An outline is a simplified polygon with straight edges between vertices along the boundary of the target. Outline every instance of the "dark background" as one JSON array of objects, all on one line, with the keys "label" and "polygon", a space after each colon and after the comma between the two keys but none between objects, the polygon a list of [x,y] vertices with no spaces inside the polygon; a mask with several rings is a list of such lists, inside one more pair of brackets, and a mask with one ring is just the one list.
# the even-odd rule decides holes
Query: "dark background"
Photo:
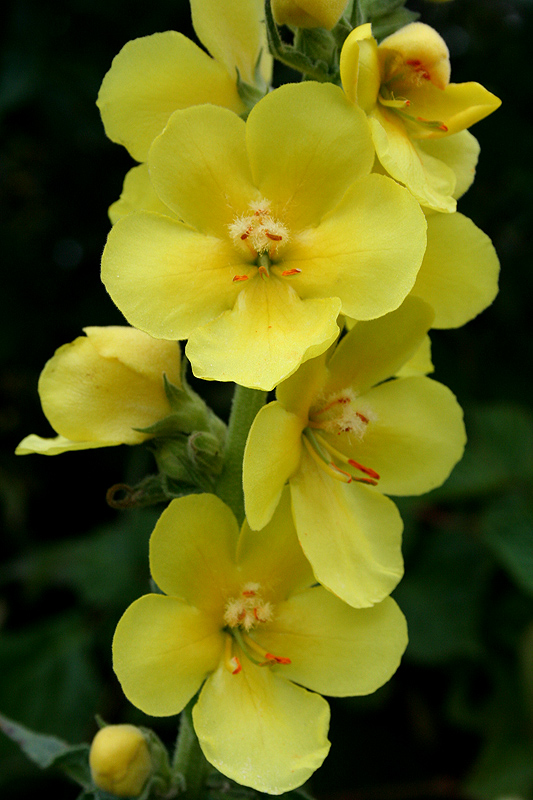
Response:
[{"label": "dark background", "polygon": [[[2,256],[0,299],[0,517],[2,526],[0,577],[0,711],[33,728],[76,742],[92,738],[97,712],[109,722],[136,721],[153,726],[169,744],[174,737],[174,720],[148,720],[125,702],[110,666],[110,643],[115,624],[128,603],[147,590],[147,540],[157,511],[116,512],[105,504],[105,489],[118,481],[133,481],[152,465],[141,448],[111,448],[50,458],[12,455],[16,445],[28,432],[53,435],[40,409],[36,388],[40,370],[57,347],[81,334],[81,327],[123,322],[100,282],[99,261],[108,230],[107,206],[118,197],[125,172],[133,164],[126,151],[106,140],[95,103],[99,85],[115,54],[130,39],[173,27],[194,38],[187,3],[177,0],[135,5],[119,0],[67,0],[45,4],[37,0],[11,0],[0,13],[2,38],[0,86],[0,244]],[[404,500],[406,575],[395,594],[409,621],[410,645],[396,677],[373,697],[332,701],[332,752],[312,783],[320,798],[367,800],[533,797],[533,454],[531,305],[533,301],[530,238],[533,177],[531,107],[532,0],[461,0],[440,4],[421,1],[407,4],[443,35],[451,50],[453,81],[477,80],[504,100],[502,108],[473,129],[482,146],[476,181],[459,206],[492,238],[502,262],[501,291],[493,306],[463,329],[433,333],[435,377],[452,387],[464,409],[470,439],[467,454],[446,486],[422,498]],[[65,779],[38,772],[4,736],[0,740],[0,798],[35,798],[48,789],[54,798],[76,798],[76,787]],[[199,388],[222,416],[227,415],[231,387],[205,383]]]}]

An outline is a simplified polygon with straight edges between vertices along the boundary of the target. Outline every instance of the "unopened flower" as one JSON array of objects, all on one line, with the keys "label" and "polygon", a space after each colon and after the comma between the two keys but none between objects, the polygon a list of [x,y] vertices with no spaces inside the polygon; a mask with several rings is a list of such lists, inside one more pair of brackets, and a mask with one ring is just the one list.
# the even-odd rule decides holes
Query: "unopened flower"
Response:
[{"label": "unopened flower", "polygon": [[137,797],[141,792],[152,770],[152,762],[148,744],[140,729],[130,724],[117,724],[103,727],[97,733],[92,741],[89,757],[89,762],[92,778],[96,787],[119,797]]},{"label": "unopened flower", "polygon": [[180,349],[176,342],[157,340],[143,332],[126,326],[84,327],[85,335],[59,348],[45,366],[39,379],[38,389],[44,413],[58,437],[47,439],[33,434],[25,438],[17,448],[16,453],[22,455],[33,453],[53,455],[72,450],[79,450],[123,444],[137,445],[150,437],[134,429],[148,427],[167,416],[171,410],[165,391],[163,375],[175,386],[180,386]]},{"label": "unopened flower", "polygon": [[347,0],[272,0],[272,10],[275,21],[279,25],[287,25],[307,28],[320,27],[331,30],[339,20],[347,4]]},{"label": "unopened flower", "polygon": [[266,531],[252,532],[245,521],[240,533],[232,511],[213,494],[191,495],[172,501],[160,518],[150,539],[150,562],[153,579],[163,594],[147,594],[133,603],[119,621],[113,642],[114,668],[128,699],[148,715],[163,716],[178,714],[200,689],[191,717],[204,755],[223,774],[258,791],[279,794],[301,785],[322,763],[328,752],[329,706],[320,694],[335,696],[363,695],[374,691],[392,676],[407,644],[405,619],[391,597],[370,609],[353,609],[318,584],[299,546],[285,493]]},{"label": "unopened flower", "polygon": [[289,482],[293,514],[299,541],[320,583],[355,607],[364,607],[380,601],[391,592],[403,574],[401,547],[402,522],[394,502],[384,495],[417,495],[431,490],[443,482],[463,453],[465,438],[462,411],[447,387],[414,371],[407,377],[395,377],[422,345],[433,318],[431,308],[417,298],[409,297],[399,309],[377,320],[356,323],[334,350],[304,364],[293,376],[277,387],[277,399],[260,410],[251,428],[244,456],[243,478],[247,519],[251,527],[258,530],[268,522],[279,500],[285,483]]},{"label": "unopened flower", "polygon": [[357,319],[372,319],[398,307],[413,285],[425,250],[425,219],[413,195],[388,177],[369,174],[375,157],[364,112],[354,109],[337,86],[307,82],[282,86],[262,99],[252,110],[246,123],[228,110],[207,105],[176,111],[149,151],[149,176],[158,198],[169,208],[166,216],[153,210],[126,214],[111,230],[102,260],[102,278],[115,303],[131,323],[158,338],[189,339],[186,352],[197,376],[268,390],[295,371],[301,362],[322,353],[338,336],[337,316],[340,312]]},{"label": "unopened flower", "polygon": [[175,110],[199,104],[210,103],[228,108],[240,115],[246,107],[238,92],[238,79],[249,85],[259,83],[266,89],[270,81],[272,60],[267,47],[264,21],[264,5],[262,0],[191,0],[192,21],[197,35],[213,58],[180,32],[167,31],[129,41],[116,57],[102,84],[97,101],[107,135],[112,140],[125,146],[136,160],[145,162],[151,142],[160,133]]},{"label": "unopened flower", "polygon": [[[342,83],[347,96],[367,112],[378,159],[392,177],[407,186],[423,205],[444,212],[455,211],[454,192],[457,180],[456,173],[448,161],[447,147],[455,151],[452,155],[453,166],[460,172],[473,172],[477,158],[477,152],[466,129],[498,108],[500,100],[476,82],[457,84],[450,83],[450,63],[448,49],[444,41],[436,31],[424,23],[413,22],[378,43],[372,36],[370,23],[360,26],[351,32],[343,46],[340,63]],[[438,144],[448,137],[457,137],[451,146]]]}]

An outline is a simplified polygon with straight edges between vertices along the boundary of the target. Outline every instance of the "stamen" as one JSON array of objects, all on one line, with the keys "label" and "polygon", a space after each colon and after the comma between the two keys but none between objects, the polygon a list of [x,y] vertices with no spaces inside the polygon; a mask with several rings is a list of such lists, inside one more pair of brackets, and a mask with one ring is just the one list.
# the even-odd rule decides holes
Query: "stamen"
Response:
[{"label": "stamen", "polygon": [[248,635],[243,634],[242,637],[245,641],[246,645],[265,659],[261,666],[271,665],[273,662],[283,664],[291,664],[291,659],[289,658],[277,656],[269,652],[263,648]]},{"label": "stamen", "polygon": [[363,465],[348,457],[331,445],[328,441],[318,434],[313,434],[316,438],[327,451],[336,458],[366,474],[370,477],[376,480],[379,480],[380,476],[377,472],[370,468]]},{"label": "stamen", "polygon": [[311,435],[311,431],[307,430],[303,438],[304,444],[309,453],[318,466],[330,476],[344,483],[351,483],[353,478],[349,473],[345,472],[339,468],[332,462],[323,458],[315,449],[310,439]]},{"label": "stamen", "polygon": [[225,666],[231,674],[238,674],[242,670],[242,666],[237,656],[234,656],[232,652],[232,646],[233,642],[232,638],[229,634],[226,638],[225,645],[224,662]]},{"label": "stamen", "polygon": [[244,275],[235,275],[232,280],[233,280],[233,282],[245,281],[249,279],[247,278],[250,276]]},{"label": "stamen", "polygon": [[286,270],[281,273],[282,276],[290,276],[301,273],[302,270],[297,268],[291,268],[293,269]]}]

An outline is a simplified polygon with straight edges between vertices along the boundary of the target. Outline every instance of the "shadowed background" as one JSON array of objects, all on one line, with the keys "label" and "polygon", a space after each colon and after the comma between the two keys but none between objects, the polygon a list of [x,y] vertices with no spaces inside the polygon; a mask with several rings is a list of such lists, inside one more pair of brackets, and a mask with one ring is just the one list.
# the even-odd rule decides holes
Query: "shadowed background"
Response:
[{"label": "shadowed background", "polygon": [[[126,703],[111,669],[110,644],[115,625],[126,606],[148,588],[147,542],[158,510],[118,512],[105,505],[105,490],[115,482],[134,481],[151,469],[150,455],[140,448],[121,447],[50,457],[12,455],[16,444],[29,432],[52,436],[37,397],[37,379],[45,362],[59,346],[74,339],[85,325],[121,324],[123,320],[99,281],[99,261],[109,227],[106,207],[118,197],[126,170],[134,164],[124,149],[106,140],[95,103],[99,85],[115,54],[131,38],[173,28],[194,38],[187,2],[163,0],[134,8],[122,0],[67,0],[45,4],[35,0],[11,0],[0,12],[2,39],[0,86],[0,213],[2,260],[0,303],[0,522],[0,711],[30,727],[76,742],[92,738],[97,712],[108,722],[131,721],[151,725],[170,744],[175,732],[175,720],[149,720]],[[482,145],[477,178],[458,208],[491,236],[502,262],[501,291],[493,306],[463,329],[433,333],[434,377],[450,386],[464,408],[470,441],[465,458],[444,487],[422,498],[404,500],[406,576],[394,594],[410,623],[410,646],[395,678],[372,697],[332,701],[332,752],[311,784],[319,798],[366,800],[533,797],[533,445],[531,301],[533,297],[530,238],[533,173],[528,101],[531,82],[527,50],[533,38],[532,0],[457,0],[439,5],[417,0],[407,4],[443,35],[451,51],[453,81],[476,80],[503,99],[503,107],[472,130]],[[0,740],[0,796],[6,800],[35,797],[46,790],[59,799],[76,797],[76,787],[65,779],[38,772],[4,736]],[[196,387],[222,416],[227,417],[231,386],[197,382]]]}]

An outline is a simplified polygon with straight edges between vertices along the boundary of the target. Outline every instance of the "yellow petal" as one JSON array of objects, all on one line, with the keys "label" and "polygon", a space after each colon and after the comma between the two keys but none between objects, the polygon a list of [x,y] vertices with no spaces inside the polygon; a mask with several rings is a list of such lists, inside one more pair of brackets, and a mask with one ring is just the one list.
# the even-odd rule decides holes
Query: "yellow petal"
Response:
[{"label": "yellow petal", "polygon": [[384,599],[396,586],[403,574],[401,547],[402,521],[394,503],[374,490],[360,484],[346,484],[332,478],[319,468],[307,453],[302,453],[300,469],[290,481],[294,517],[299,540],[319,582],[351,606],[358,608],[370,606]]},{"label": "yellow petal", "polygon": [[306,231],[293,242],[289,242],[284,253],[284,268],[289,269],[298,268],[302,271],[294,277],[293,284],[302,298],[337,295],[342,300],[342,312],[357,319],[369,319],[380,316],[398,307],[413,286],[426,246],[426,224],[419,205],[410,193],[389,178],[374,174],[358,180],[346,193],[340,204],[325,217],[317,228]]},{"label": "yellow petal", "polygon": [[310,407],[313,403],[317,395],[321,394],[328,375],[326,364],[331,353],[332,344],[330,349],[319,356],[309,360],[300,366],[295,373],[276,387],[276,397],[284,408],[307,422]]},{"label": "yellow petal", "polygon": [[239,532],[234,515],[222,500],[211,494],[193,494],[173,500],[163,512],[157,523],[150,540],[150,568],[155,582],[164,593],[181,598],[185,602],[221,619],[225,602],[235,589],[234,570],[235,554]]},{"label": "yellow petal", "polygon": [[323,215],[339,201],[350,184],[358,178],[371,172],[374,154],[370,134],[364,113],[350,104],[339,87],[310,81],[302,83],[284,85],[262,99],[251,111],[246,126],[247,145],[254,181],[264,196],[271,200],[274,215],[282,216],[292,233],[304,227],[317,224]]},{"label": "yellow petal", "polygon": [[274,17],[278,25],[287,25],[306,28],[321,27],[330,30],[337,24],[347,4],[347,0],[273,0],[272,9]]},{"label": "yellow petal", "polygon": [[372,608],[355,609],[343,602],[322,587],[316,586],[294,596],[277,606],[274,620],[254,637],[267,651],[289,657],[292,662],[279,668],[279,674],[314,691],[331,696],[352,696],[372,693],[390,679],[399,664],[407,643],[407,634],[405,618],[394,601],[388,597]]},{"label": "yellow petal", "polygon": [[433,327],[440,328],[459,327],[472,319],[492,303],[498,291],[499,260],[490,239],[468,218],[458,213],[446,215],[433,215],[428,218],[428,244],[423,263],[412,291],[432,306],[436,312]]},{"label": "yellow petal", "polygon": [[[291,595],[308,587],[316,582],[311,566],[305,557],[297,537],[292,516],[289,487],[282,491],[280,500],[271,520],[261,531],[252,531],[246,520],[243,524],[237,550],[237,566],[241,574],[247,577],[242,581],[260,582],[262,587],[268,590],[269,598],[276,605]],[[277,609],[273,615],[277,617]]]},{"label": "yellow petal", "polygon": [[209,105],[204,105],[178,111],[171,117],[164,131],[154,142],[150,150],[148,161],[151,181],[159,198],[186,223],[204,233],[229,238],[228,227],[238,215],[249,212],[249,204],[257,199],[257,190],[253,185],[245,145],[245,122],[229,110]]},{"label": "yellow petal", "polygon": [[97,102],[108,137],[113,141],[124,145],[136,160],[145,162],[151,142],[164,128],[174,110],[198,104],[209,103],[226,107],[240,114],[245,108],[238,94],[235,82],[221,64],[212,59],[188,38],[172,30],[129,41],[116,57],[102,84]]},{"label": "yellow petal", "polygon": [[442,484],[462,455],[466,439],[462,411],[451,391],[442,384],[420,375],[386,382],[375,387],[364,395],[364,400],[377,418],[369,424],[362,440],[344,444],[339,437],[332,441],[352,458],[374,469],[380,476],[378,489],[386,494],[399,495],[411,495],[425,493]]},{"label": "yellow petal", "polygon": [[341,50],[340,61],[340,73],[343,87],[347,96],[354,104],[356,103],[366,112],[370,111],[376,103],[380,88],[380,68],[378,56],[378,45],[371,32],[371,24],[367,23],[355,28],[346,39]]},{"label": "yellow petal", "polygon": [[426,375],[434,371],[434,366],[431,357],[431,341],[429,336],[426,336],[421,345],[411,358],[396,372],[396,377],[410,377],[418,375]]},{"label": "yellow petal", "polygon": [[136,211],[146,211],[173,216],[173,212],[160,200],[155,191],[150,180],[147,165],[141,164],[129,170],[125,177],[123,188],[120,198],[110,206],[108,213],[112,224],[116,223],[121,217]]},{"label": "yellow petal", "polygon": [[223,644],[223,634],[212,618],[172,597],[151,594],[141,597],[130,606],[119,621],[113,641],[113,666],[126,697],[137,707],[147,714],[155,716],[169,716],[179,713],[196,693],[208,674],[214,670],[221,657]]},{"label": "yellow petal", "polygon": [[404,123],[395,113],[387,109],[376,107],[369,119],[372,135],[378,158],[391,177],[403,184],[409,189],[421,204],[438,211],[445,212],[455,211],[456,203],[452,196],[455,189],[456,179],[453,170],[444,163],[433,157],[409,137]]},{"label": "yellow petal", "polygon": [[419,140],[416,145],[418,150],[442,162],[454,172],[456,179],[456,184],[452,196],[457,200],[469,189],[474,180],[480,148],[476,139],[468,130],[464,130],[443,138]]},{"label": "yellow petal", "polygon": [[175,343],[162,343],[135,329],[117,326],[104,328],[86,328],[87,335],[59,348],[43,369],[38,386],[43,410],[52,427],[65,438],[75,442],[123,443],[136,444],[145,440],[147,436],[133,429],[151,426],[171,411],[164,389],[163,374],[179,383],[180,350]]},{"label": "yellow petal", "polygon": [[448,84],[450,77],[450,64],[448,47],[438,32],[426,24],[419,22],[414,22],[404,26],[394,33],[384,39],[379,46],[380,52],[391,50],[401,55],[404,62],[419,62],[425,74],[429,76],[426,80],[442,91]]},{"label": "yellow petal", "polygon": [[328,364],[329,376],[324,393],[332,393],[351,386],[361,395],[374,385],[391,377],[412,357],[421,345],[431,325],[434,316],[431,307],[410,295],[397,310],[375,320],[357,323],[341,341],[335,350]]},{"label": "yellow petal", "polygon": [[95,441],[72,441],[62,436],[57,436],[53,438],[43,438],[34,434],[30,434],[20,442],[15,451],[15,455],[24,455],[36,453],[46,455],[56,455],[66,452],[98,448],[102,447],[118,445],[124,443],[118,441],[114,442],[110,441],[105,442]]},{"label": "yellow petal", "polygon": [[298,467],[301,448],[301,434],[306,421],[287,411],[277,402],[272,402],[260,410],[253,423],[249,433],[243,460],[243,484],[247,519],[252,529],[259,530],[268,523],[278,504],[285,483]]},{"label": "yellow petal", "polygon": [[410,107],[408,112],[416,118],[420,116],[427,120],[438,120],[446,126],[446,132],[441,132],[422,126],[417,127],[413,135],[417,138],[435,138],[439,136],[453,134],[469,127],[489,115],[501,105],[501,100],[479,84],[474,82],[457,84],[450,84],[442,91],[428,82],[409,90]]},{"label": "yellow petal", "polygon": [[229,242],[199,233],[173,219],[153,214],[141,213],[129,215],[119,220],[110,232],[102,260],[102,279],[113,300],[125,316],[132,324],[156,337],[170,339],[186,339],[195,327],[203,325],[232,306],[243,285],[233,282],[233,277],[244,270],[243,259]]},{"label": "yellow petal", "polygon": [[329,724],[329,706],[323,698],[288,681],[269,668],[260,668],[242,657],[242,672],[233,676],[223,664],[206,682],[193,711],[193,722],[202,749],[208,761],[227,777],[259,791],[271,794],[281,794],[302,785],[323,762],[329,750],[327,735]]},{"label": "yellow petal", "polygon": [[196,376],[212,380],[231,381],[250,387],[269,391],[296,370],[301,362],[320,354],[336,339],[338,332],[336,321],[341,302],[335,297],[302,301],[287,280],[279,279],[273,274],[265,278],[259,274],[246,282],[233,309],[221,315],[210,323],[193,331],[190,335],[186,352]]},{"label": "yellow petal", "polygon": [[243,81],[249,84],[255,84],[255,69],[260,59],[260,70],[266,83],[270,82],[272,67],[272,58],[268,51],[264,18],[264,3],[260,0],[190,0],[193,25],[199,39],[215,59],[224,66],[229,75],[236,81],[238,73]]}]

